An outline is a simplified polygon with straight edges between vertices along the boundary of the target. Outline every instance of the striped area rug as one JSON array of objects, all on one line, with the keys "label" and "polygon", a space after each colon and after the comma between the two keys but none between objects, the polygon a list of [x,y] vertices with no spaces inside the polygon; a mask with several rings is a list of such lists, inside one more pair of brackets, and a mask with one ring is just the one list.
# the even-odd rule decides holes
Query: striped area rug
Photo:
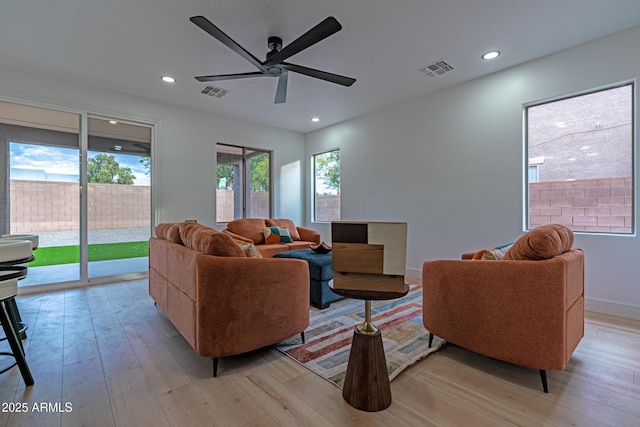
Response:
[{"label": "striped area rug", "polygon": [[[310,326],[305,332],[306,343],[302,344],[299,335],[274,346],[280,351],[298,362],[307,368],[341,388],[344,380],[354,328],[364,321],[364,300],[344,299],[332,303],[329,308],[322,310],[310,307]],[[410,285],[409,293],[401,299],[382,301],[372,301],[372,323],[381,330],[390,380],[396,377],[402,370],[435,351],[445,342],[434,336],[432,347],[428,348],[428,332],[424,327],[422,321],[422,293],[420,285]]]}]

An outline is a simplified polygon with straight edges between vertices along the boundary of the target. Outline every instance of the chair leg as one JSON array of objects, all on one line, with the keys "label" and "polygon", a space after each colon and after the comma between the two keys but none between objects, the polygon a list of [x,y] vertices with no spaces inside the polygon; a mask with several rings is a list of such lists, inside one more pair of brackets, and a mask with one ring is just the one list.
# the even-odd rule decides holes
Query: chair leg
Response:
[{"label": "chair leg", "polygon": [[548,393],[548,388],[546,370],[545,370],[540,369],[540,376],[542,381],[543,389],[545,393]]},{"label": "chair leg", "polygon": [[303,344],[305,343],[305,335],[303,330],[300,334],[301,335],[301,339]]},{"label": "chair leg", "polygon": [[430,331],[428,338],[428,347],[431,348],[433,340],[434,335]]},{"label": "chair leg", "polygon": [[5,333],[11,349],[12,353],[15,358],[20,371],[26,386],[30,386],[34,384],[33,377],[27,364],[21,343],[15,328],[8,314],[6,305],[7,301],[0,302],[0,322]]},{"label": "chair leg", "polygon": [[216,377],[217,375],[218,362],[218,358],[217,357],[212,359],[213,361],[213,377]]}]

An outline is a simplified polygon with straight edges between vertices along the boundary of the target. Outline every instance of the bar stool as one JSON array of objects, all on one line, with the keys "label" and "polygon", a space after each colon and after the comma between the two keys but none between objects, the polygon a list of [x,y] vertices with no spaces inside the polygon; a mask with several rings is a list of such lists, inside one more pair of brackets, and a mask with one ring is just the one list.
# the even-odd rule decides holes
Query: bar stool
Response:
[{"label": "bar stool", "polygon": [[17,284],[18,278],[24,274],[24,270],[18,269],[14,271],[8,270],[0,271],[0,321],[8,342],[11,349],[11,353],[5,352],[0,352],[0,355],[13,356],[16,362],[1,371],[0,374],[7,371],[17,364],[26,386],[30,386],[34,384],[34,380],[26,361],[23,346],[18,334],[18,325],[14,316],[10,314],[15,303],[15,297],[17,294],[18,285]]},{"label": "bar stool", "polygon": [[[38,235],[4,235],[0,236],[0,280],[2,280],[2,272],[9,271],[9,272],[18,270],[22,273],[16,278],[20,280],[26,277],[27,273],[27,267],[19,264],[24,264],[34,260],[33,251],[34,246],[37,247],[38,243]],[[26,338],[26,326],[22,321],[14,299],[9,304],[9,313],[17,322],[19,326],[18,331],[19,336],[22,340]]]}]

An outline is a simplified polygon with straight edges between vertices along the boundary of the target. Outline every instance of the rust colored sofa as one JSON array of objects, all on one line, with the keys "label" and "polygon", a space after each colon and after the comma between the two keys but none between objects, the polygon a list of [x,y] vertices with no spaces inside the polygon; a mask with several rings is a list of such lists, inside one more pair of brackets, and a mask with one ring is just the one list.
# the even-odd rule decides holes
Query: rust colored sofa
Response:
[{"label": "rust colored sofa", "polygon": [[510,247],[502,259],[481,258],[493,249],[464,254],[462,260],[437,260],[424,262],[422,275],[423,293],[423,324],[430,333],[430,341],[436,335],[460,347],[497,359],[519,365],[539,369],[544,391],[548,392],[546,370],[563,370],[584,334],[584,255],[581,249],[571,249],[574,235],[568,228],[555,224],[536,228],[525,234]]},{"label": "rust colored sofa", "polygon": [[[276,253],[300,249],[308,249],[310,244],[317,244],[321,243],[321,239],[320,235],[317,231],[307,228],[296,226],[292,220],[286,219],[280,219],[244,218],[229,222],[223,232],[228,234],[236,240],[254,244],[263,257],[271,257]],[[278,227],[286,228],[290,235],[291,239],[282,238],[278,242],[272,243],[266,241],[265,234],[265,228]]]},{"label": "rust colored sofa", "polygon": [[300,333],[304,341],[303,331],[309,326],[309,270],[306,261],[291,259],[268,259],[247,257],[240,245],[229,236],[208,227],[191,222],[173,224],[167,223],[156,225],[155,236],[149,240],[149,295],[199,356],[212,357],[214,377],[217,373],[218,358],[243,353],[276,343]]}]

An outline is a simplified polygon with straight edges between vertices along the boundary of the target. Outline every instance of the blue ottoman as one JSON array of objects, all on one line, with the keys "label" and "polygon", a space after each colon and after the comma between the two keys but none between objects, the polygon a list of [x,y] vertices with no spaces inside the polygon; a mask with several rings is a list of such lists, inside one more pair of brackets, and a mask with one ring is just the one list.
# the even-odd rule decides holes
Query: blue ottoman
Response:
[{"label": "blue ottoman", "polygon": [[294,250],[278,253],[273,256],[275,258],[291,258],[305,260],[309,264],[310,280],[310,304],[319,309],[323,309],[329,307],[331,302],[344,298],[332,292],[329,286],[329,282],[333,279],[332,262],[332,258],[331,253],[325,254],[318,254],[310,249],[303,249],[301,250]]}]

